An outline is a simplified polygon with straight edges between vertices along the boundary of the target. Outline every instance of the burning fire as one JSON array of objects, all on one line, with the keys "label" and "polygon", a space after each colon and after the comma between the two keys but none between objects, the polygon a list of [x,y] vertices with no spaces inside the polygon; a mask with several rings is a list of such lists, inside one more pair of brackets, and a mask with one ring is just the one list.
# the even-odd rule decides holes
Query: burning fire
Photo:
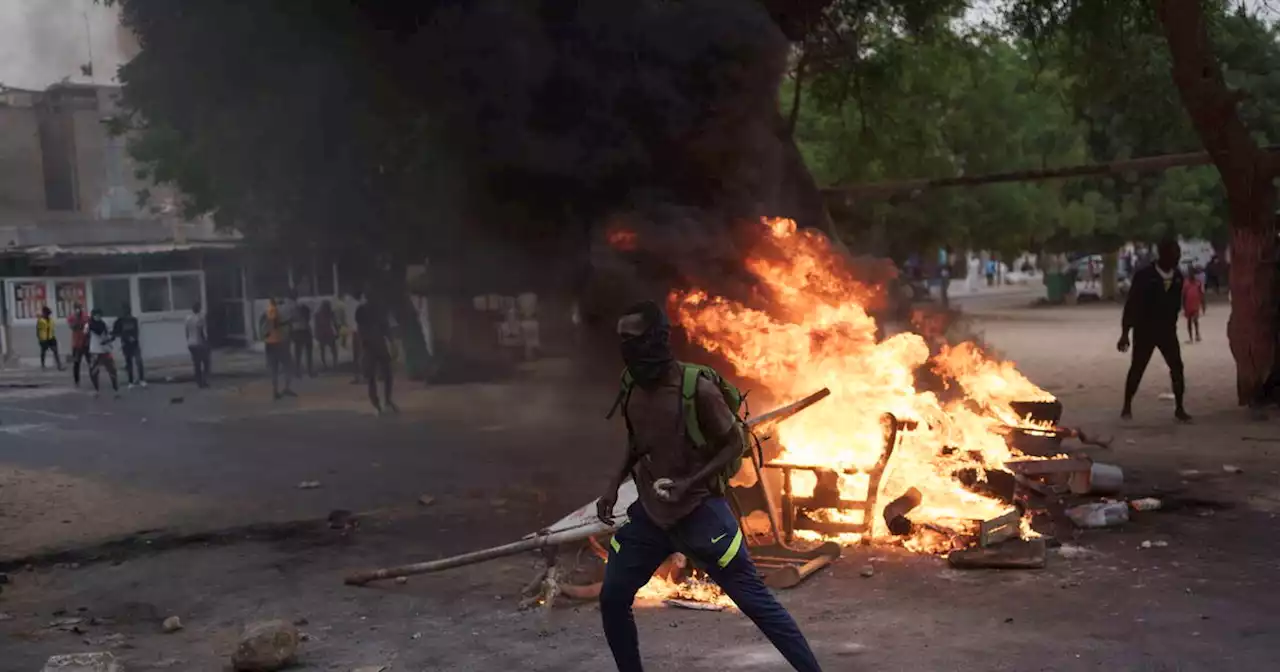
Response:
[{"label": "burning fire", "polygon": [[[918,524],[905,545],[919,551],[944,551],[956,535],[971,534],[977,523],[1009,512],[1007,503],[969,491],[954,477],[958,471],[1000,469],[1006,461],[1024,456],[1007,446],[1002,429],[1021,423],[1010,402],[1054,399],[1007,363],[991,361],[971,342],[945,349],[932,357],[926,340],[917,333],[902,333],[878,341],[876,323],[866,309],[883,290],[854,280],[844,260],[819,233],[798,230],[790,219],[767,219],[761,240],[746,261],[746,268],[758,282],[758,309],[698,290],[672,294],[673,315],[691,341],[729,360],[737,376],[763,389],[774,400],[797,399],[826,386],[831,397],[779,426],[776,438],[784,451],[773,463],[822,466],[840,473],[839,488],[842,500],[865,500],[869,482],[866,474],[880,458],[883,446],[881,415],[887,412],[916,426],[904,431],[882,477],[874,523],[876,538],[886,536],[882,507],[914,486],[922,495],[922,502],[909,516]],[[916,371],[927,365],[965,397],[947,401],[916,387]],[[797,496],[809,496],[816,482],[811,472],[794,472],[793,488]],[[830,521],[860,522],[861,512],[827,509],[818,513]]]}]

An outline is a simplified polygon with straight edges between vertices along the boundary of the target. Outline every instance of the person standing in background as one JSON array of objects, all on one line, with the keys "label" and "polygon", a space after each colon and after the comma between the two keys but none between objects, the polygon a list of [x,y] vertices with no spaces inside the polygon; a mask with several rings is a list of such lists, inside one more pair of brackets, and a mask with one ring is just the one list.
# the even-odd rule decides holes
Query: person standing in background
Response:
[{"label": "person standing in background", "polygon": [[134,366],[136,362],[137,368],[137,383],[143,387],[147,386],[140,350],[140,325],[138,319],[132,315],[130,306],[126,303],[122,307],[121,316],[117,318],[112,328],[113,337],[120,341],[122,353],[124,357],[130,388],[135,387]]},{"label": "person standing in background", "polygon": [[72,314],[67,317],[68,326],[71,332],[72,344],[72,368],[74,384],[79,387],[81,379],[80,373],[82,361],[89,365],[88,335],[87,330],[89,319],[80,303],[74,303]]},{"label": "person standing in background", "polygon": [[1201,342],[1199,318],[1205,313],[1205,289],[1198,274],[1193,269],[1192,276],[1184,281],[1182,297],[1183,311],[1187,322],[1188,334],[1188,343]]},{"label": "person standing in background", "polygon": [[103,318],[101,309],[95,307],[86,328],[87,346],[88,354],[90,358],[89,375],[95,391],[95,398],[99,393],[99,371],[104,368],[107,370],[115,397],[119,399],[118,377],[112,350],[112,343],[114,339]]},{"label": "person standing in background", "polygon": [[364,295],[359,295],[348,293],[344,301],[344,311],[349,318],[349,323],[354,372],[351,384],[360,384],[363,370],[363,348],[362,339],[359,332],[360,327],[358,319],[359,310],[364,304]]},{"label": "person standing in background", "polygon": [[1122,319],[1122,335],[1117,344],[1118,351],[1124,353],[1130,349],[1130,332],[1133,332],[1131,365],[1126,380],[1121,418],[1126,420],[1132,417],[1131,405],[1145,371],[1155,350],[1159,349],[1169,368],[1175,403],[1175,418],[1182,423],[1192,420],[1184,407],[1185,382],[1184,370],[1177,333],[1177,324],[1183,293],[1184,279],[1178,267],[1181,248],[1175,239],[1166,239],[1160,243],[1157,261],[1140,269],[1135,275],[1124,307]]},{"label": "person standing in background", "polygon": [[185,333],[194,373],[196,385],[200,388],[210,387],[208,381],[210,374],[211,355],[207,337],[206,322],[200,302],[196,302],[185,322]]},{"label": "person standing in background", "polygon": [[967,264],[966,283],[968,292],[971,294],[978,292],[979,282],[979,277],[981,274],[981,261],[977,256],[970,254]]},{"label": "person standing in background", "polygon": [[[267,308],[261,320],[260,329],[265,344],[268,364],[272,379],[273,399],[278,400],[286,396],[297,397],[296,393],[291,388],[293,372],[289,349],[289,322],[283,315],[275,299],[269,299]],[[281,391],[279,380],[282,373],[284,378],[284,387]]]},{"label": "person standing in background", "polygon": [[988,287],[994,287],[996,275],[996,262],[993,257],[986,262],[985,270],[985,274]]},{"label": "person standing in background", "polygon": [[382,307],[381,302],[366,295],[366,299],[355,312],[355,320],[361,342],[361,357],[370,401],[379,415],[383,413],[383,405],[379,399],[377,391],[377,380],[380,375],[384,383],[385,408],[394,412],[400,411],[392,399],[393,382],[391,330],[387,315]]},{"label": "person standing in background", "polygon": [[337,348],[339,325],[330,301],[326,299],[322,301],[314,316],[314,337],[319,346],[320,360],[324,369],[329,369],[330,365],[326,357],[327,352],[332,355],[332,366],[336,367],[338,363],[338,353]]},{"label": "person standing in background", "polygon": [[52,352],[57,370],[62,371],[63,365],[60,358],[56,336],[56,328],[51,309],[47,306],[42,308],[41,316],[37,321],[37,338],[40,351],[41,370],[46,369],[46,353]]}]

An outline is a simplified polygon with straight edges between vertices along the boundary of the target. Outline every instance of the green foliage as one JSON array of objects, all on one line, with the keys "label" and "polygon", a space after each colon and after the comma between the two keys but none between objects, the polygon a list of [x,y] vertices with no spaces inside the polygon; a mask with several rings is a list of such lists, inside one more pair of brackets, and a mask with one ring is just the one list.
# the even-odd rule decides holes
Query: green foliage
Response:
[{"label": "green foliage", "polygon": [[[923,33],[868,15],[858,35],[858,48],[841,59],[825,58],[821,72],[810,72],[795,137],[819,183],[833,185],[1036,169],[1200,150],[1200,145],[1171,81],[1169,52],[1146,4],[1106,0],[1073,4],[1028,0],[1004,3],[1008,24],[1017,34],[967,27],[953,21],[920,21],[933,29]],[[1220,180],[1213,167],[1196,167],[1162,173],[938,189],[909,200],[861,204],[846,225],[855,234],[873,230],[894,232],[884,251],[899,254],[944,244],[997,249],[1111,249],[1126,240],[1152,240],[1170,232],[1222,242],[1226,237],[1227,211]],[[1249,92],[1240,113],[1263,144],[1280,141],[1280,44],[1275,27],[1259,18],[1221,6],[1213,18],[1214,42],[1232,85]],[[794,77],[780,96],[785,107],[793,96]],[[938,17],[950,17],[948,3],[934,3]]]}]

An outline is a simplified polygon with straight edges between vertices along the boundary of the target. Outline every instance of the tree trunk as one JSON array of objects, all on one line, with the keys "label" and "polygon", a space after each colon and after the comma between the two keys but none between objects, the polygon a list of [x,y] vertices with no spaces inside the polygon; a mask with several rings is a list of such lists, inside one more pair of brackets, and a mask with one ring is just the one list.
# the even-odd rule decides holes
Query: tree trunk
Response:
[{"label": "tree trunk", "polygon": [[[1247,227],[1233,226],[1231,239],[1232,261],[1230,268],[1231,310],[1227,331],[1232,354],[1237,364],[1237,391],[1239,403],[1244,404],[1251,400],[1269,372],[1273,361],[1275,341],[1275,309],[1272,290],[1275,276],[1275,227]],[[1266,208],[1265,217],[1271,219],[1272,197],[1257,206]]]},{"label": "tree trunk", "polygon": [[1230,216],[1232,263],[1230,277],[1232,314],[1228,325],[1228,339],[1237,367],[1237,402],[1247,404],[1269,371],[1276,346],[1274,290],[1276,237],[1275,218],[1276,190],[1273,181],[1277,173],[1276,159],[1258,146],[1239,117],[1237,105],[1242,95],[1228,88],[1219,63],[1211,48],[1202,0],[1158,0],[1157,14],[1170,49],[1174,82],[1195,129],[1221,175],[1227,196]]}]

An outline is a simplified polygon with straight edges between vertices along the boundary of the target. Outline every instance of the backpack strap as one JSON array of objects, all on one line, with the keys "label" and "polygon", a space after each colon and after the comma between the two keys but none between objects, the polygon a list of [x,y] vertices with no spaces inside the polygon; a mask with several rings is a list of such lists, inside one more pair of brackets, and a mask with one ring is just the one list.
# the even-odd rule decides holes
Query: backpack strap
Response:
[{"label": "backpack strap", "polygon": [[698,380],[704,373],[704,368],[696,365],[682,363],[681,403],[688,436],[697,448],[702,449],[708,444],[701,428],[697,416],[696,393]]},{"label": "backpack strap", "polygon": [[625,406],[634,385],[634,379],[628,370],[624,369],[621,378],[621,382],[619,391],[612,406],[605,419],[612,419],[619,409],[623,410],[625,417]]}]

